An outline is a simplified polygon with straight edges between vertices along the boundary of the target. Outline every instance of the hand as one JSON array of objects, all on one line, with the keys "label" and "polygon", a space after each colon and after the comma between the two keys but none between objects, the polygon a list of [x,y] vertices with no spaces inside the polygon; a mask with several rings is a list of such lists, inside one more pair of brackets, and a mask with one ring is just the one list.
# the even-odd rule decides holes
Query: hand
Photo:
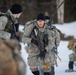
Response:
[{"label": "hand", "polygon": [[40,51],[40,52],[39,56],[44,59],[45,57],[46,52],[47,52],[45,48],[44,50]]},{"label": "hand", "polygon": [[32,38],[31,43],[37,46],[38,46],[38,41],[36,39]]}]

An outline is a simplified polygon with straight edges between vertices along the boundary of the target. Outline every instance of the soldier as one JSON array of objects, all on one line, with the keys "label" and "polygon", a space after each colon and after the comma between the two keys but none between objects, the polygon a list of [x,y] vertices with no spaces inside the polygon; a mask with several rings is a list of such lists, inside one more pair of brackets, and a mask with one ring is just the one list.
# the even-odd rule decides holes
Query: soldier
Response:
[{"label": "soldier", "polygon": [[74,63],[76,60],[76,40],[70,40],[68,46],[69,50],[72,50],[74,52],[70,54],[69,57],[69,61],[68,65],[69,69],[64,71],[67,72],[73,72],[74,70]]},{"label": "soldier", "polygon": [[20,50],[21,50],[20,46],[17,42],[17,40],[10,39],[6,40],[4,40],[0,39],[0,75],[25,75],[25,71],[27,71],[25,69],[26,67],[24,62],[22,58],[21,59]]},{"label": "soldier", "polygon": [[[1,14],[0,19],[0,38],[7,39],[12,38],[10,39],[15,39],[19,40],[19,36],[16,35],[16,32],[18,32],[19,24],[16,18],[19,18],[22,13],[22,9],[21,5],[17,4],[13,4],[15,5],[12,5],[11,9],[6,12],[7,13]],[[2,35],[3,34],[5,35]]]},{"label": "soldier", "polygon": [[[51,65],[50,63],[51,69],[50,75],[55,75],[54,66],[55,64],[57,67],[57,59],[56,61],[57,57],[56,58],[57,50],[57,46],[59,45],[60,41],[60,34],[56,35],[58,37],[53,39],[56,41],[54,42],[55,46],[51,51],[51,60],[50,58],[51,62]],[[53,24],[51,24],[53,21],[54,20],[50,18],[48,12],[46,12],[45,15],[45,23],[46,23],[48,28],[52,29],[53,27],[56,31],[59,30],[55,27],[51,25]],[[44,70],[40,69],[40,75],[43,75],[43,71]],[[59,31],[59,33],[60,33],[60,32]],[[55,50],[55,48],[56,48],[56,49]]]},{"label": "soldier", "polygon": [[27,24],[27,26],[25,26],[25,30],[23,35],[22,40],[24,43],[27,43],[29,50],[28,48],[29,52],[28,50],[29,55],[28,58],[28,63],[30,66],[30,68],[33,74],[35,75],[39,75],[38,67],[43,69],[44,73],[44,75],[50,75],[51,67],[50,68],[51,58],[51,51],[55,46],[55,40],[58,41],[57,46],[59,45],[59,41],[61,41],[57,39],[59,34],[55,29],[56,28],[52,28],[50,29],[45,22],[45,18],[43,14],[41,12],[39,15],[38,13],[37,20],[33,22]]}]

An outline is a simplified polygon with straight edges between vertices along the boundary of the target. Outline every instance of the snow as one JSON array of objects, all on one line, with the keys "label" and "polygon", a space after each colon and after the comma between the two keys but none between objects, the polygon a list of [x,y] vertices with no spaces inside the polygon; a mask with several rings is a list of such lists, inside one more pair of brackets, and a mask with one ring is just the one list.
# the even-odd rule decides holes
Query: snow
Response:
[{"label": "snow", "polygon": [[64,34],[65,34],[65,37],[70,36],[74,36],[75,39],[76,37],[75,33],[76,34],[75,30],[76,32],[76,22],[72,22],[70,23],[65,23],[61,25],[57,24],[53,24]]},{"label": "snow", "polygon": [[[68,69],[68,65],[69,59],[68,55],[72,53],[72,51],[69,51],[67,47],[68,43],[68,41],[62,41],[62,39],[58,48],[58,50],[59,54],[58,54],[62,60],[60,61],[58,58],[57,62],[58,60],[58,67],[55,66],[55,75],[76,75],[76,72],[66,73],[65,72],[66,69]],[[56,27],[60,30],[62,30],[60,31],[66,35],[66,36],[73,35],[76,39],[76,33],[75,32],[76,26],[76,22],[71,22],[73,23],[65,23],[62,25],[55,24]],[[23,59],[26,64],[26,75],[33,75],[30,70],[29,67],[27,59],[28,55],[25,49],[26,44],[21,43],[22,46],[21,55]],[[20,31],[24,31],[22,30],[23,28],[23,26],[20,26]],[[74,66],[75,71],[76,70],[76,66]]]},{"label": "snow", "polygon": [[22,25],[19,26],[19,31],[23,32],[25,31],[23,31],[24,27],[23,25]]},{"label": "snow", "polygon": [[26,74],[24,75],[33,75],[31,72],[30,68],[29,70],[28,60],[27,62],[28,54],[25,49],[26,44],[21,43],[22,48],[21,53],[21,55],[26,65]]}]

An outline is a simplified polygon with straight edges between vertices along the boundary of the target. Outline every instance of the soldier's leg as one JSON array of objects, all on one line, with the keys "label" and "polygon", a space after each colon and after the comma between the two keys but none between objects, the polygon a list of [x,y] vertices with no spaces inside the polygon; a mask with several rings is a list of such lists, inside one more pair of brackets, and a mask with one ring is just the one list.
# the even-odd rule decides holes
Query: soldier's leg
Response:
[{"label": "soldier's leg", "polygon": [[69,69],[72,69],[73,70],[74,61],[69,61],[69,66],[68,64]]},{"label": "soldier's leg", "polygon": [[38,71],[33,71],[31,72],[35,75],[39,75],[39,71],[37,70]]},{"label": "soldier's leg", "polygon": [[74,53],[73,53],[69,55],[69,64],[68,65],[69,69],[72,69],[73,70],[74,58]]},{"label": "soldier's leg", "polygon": [[44,75],[44,72],[42,68],[39,68],[39,71],[40,75]]},{"label": "soldier's leg", "polygon": [[32,56],[34,57],[30,56],[28,58],[28,63],[33,74],[35,75],[39,75],[38,66],[38,61],[37,56]]},{"label": "soldier's leg", "polygon": [[50,72],[44,72],[44,75],[50,75]]},{"label": "soldier's leg", "polygon": [[39,57],[38,59],[39,61],[39,65],[38,66],[40,75],[44,75],[43,66],[43,62],[44,64],[43,59],[42,61]]},{"label": "soldier's leg", "polygon": [[50,75],[55,75],[54,66],[56,59],[56,58],[55,54],[51,52],[53,54],[50,54],[50,59],[51,63],[50,61],[51,65],[50,63],[51,67],[51,70]]},{"label": "soldier's leg", "polygon": [[44,67],[43,65],[44,71],[44,75],[50,75],[51,70],[50,63],[50,58],[48,53],[47,53],[44,60]]},{"label": "soldier's leg", "polygon": [[55,75],[54,66],[51,66],[51,70],[50,75]]}]

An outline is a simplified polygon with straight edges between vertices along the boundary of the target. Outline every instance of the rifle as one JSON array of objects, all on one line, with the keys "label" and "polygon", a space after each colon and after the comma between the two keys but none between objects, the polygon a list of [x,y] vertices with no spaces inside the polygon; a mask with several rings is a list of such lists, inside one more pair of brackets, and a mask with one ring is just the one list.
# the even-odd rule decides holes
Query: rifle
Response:
[{"label": "rifle", "polygon": [[56,49],[58,48],[53,47],[53,49],[51,51],[55,54],[57,58],[61,61],[61,59],[58,54],[57,50]]},{"label": "rifle", "polygon": [[53,22],[53,18],[57,11],[64,2],[64,0],[63,0],[56,9],[51,16],[51,17],[50,21],[52,25]]},{"label": "rifle", "polygon": [[[34,35],[36,39],[35,39],[34,40],[32,39],[32,41],[31,41],[33,44],[37,45],[38,49],[40,50],[40,53],[39,56],[40,58],[44,60],[45,57],[45,54],[46,54],[46,50],[45,50],[45,43],[47,44],[47,40],[44,39],[48,39],[46,38],[47,35],[45,35],[45,37],[44,37],[43,42],[44,44],[42,44],[42,42],[40,41],[40,37],[37,35],[37,32],[36,29],[34,29],[34,33],[35,35]],[[46,42],[44,43],[44,42]]]},{"label": "rifle", "polygon": [[[58,48],[53,47],[53,49],[51,51],[55,54],[57,58],[61,61],[61,59],[58,55],[58,53],[56,49]],[[55,61],[56,67],[58,67],[57,60],[55,57]]]},{"label": "rifle", "polygon": [[20,37],[16,35],[16,33],[18,30],[18,28],[16,26],[18,25],[19,26],[18,22],[17,25],[12,24],[10,28],[11,34],[11,38],[14,39],[18,39],[16,40],[20,41]]}]

